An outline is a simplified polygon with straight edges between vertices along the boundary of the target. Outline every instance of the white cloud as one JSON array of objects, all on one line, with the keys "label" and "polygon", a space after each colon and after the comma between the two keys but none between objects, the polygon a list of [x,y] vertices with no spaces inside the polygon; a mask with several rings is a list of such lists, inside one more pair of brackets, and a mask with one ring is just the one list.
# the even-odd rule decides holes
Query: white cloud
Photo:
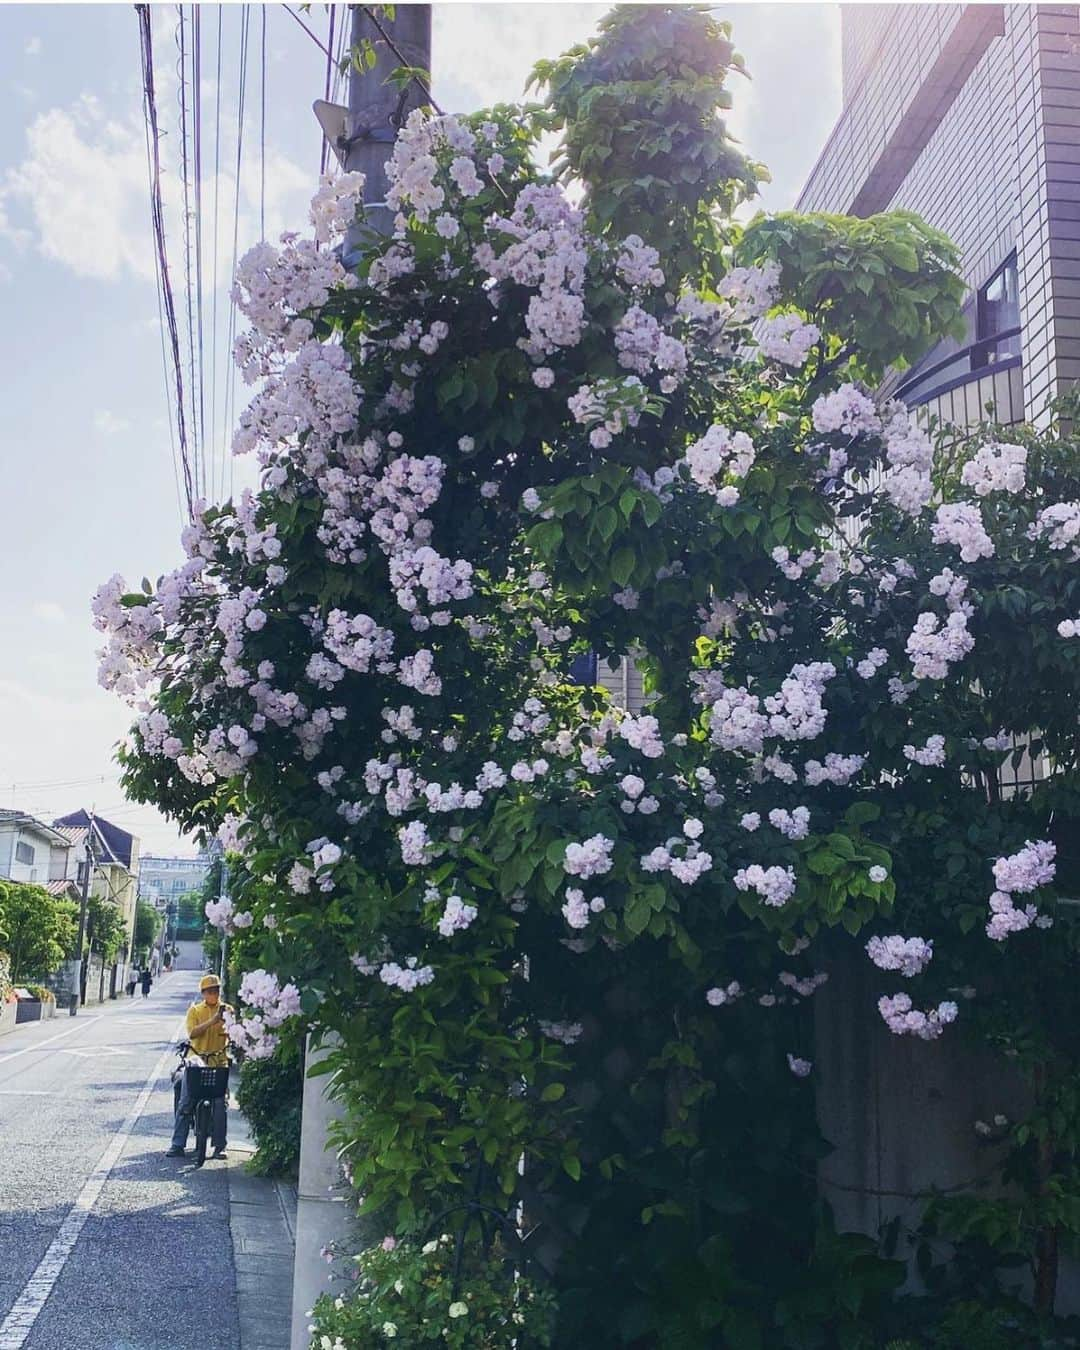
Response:
[{"label": "white cloud", "polygon": [[129,429],[131,423],[126,419],[117,415],[106,409],[96,411],[93,417],[93,423],[95,430],[104,435],[109,436],[119,434]]},{"label": "white cloud", "polygon": [[25,55],[30,56],[36,56],[40,54],[42,50],[42,42],[40,37],[35,35],[28,40],[24,48]]},{"label": "white cloud", "polygon": [[9,170],[1,191],[10,205],[20,208],[30,217],[38,249],[44,256],[67,265],[79,276],[112,281],[128,273],[148,279],[153,277],[153,258],[148,224],[147,179],[143,141],[133,128],[107,118],[97,100],[85,96],[67,109],[54,108],[37,116],[27,129],[27,153],[22,162]]},{"label": "white cloud", "polygon": [[[130,277],[152,281],[155,275],[144,136],[141,120],[118,121],[108,116],[96,97],[85,95],[66,107],[55,107],[36,116],[27,127],[25,156],[0,179],[0,233],[23,248],[34,244],[41,254],[70,268],[78,276],[110,282]],[[307,204],[314,187],[311,174],[280,152],[268,148],[265,166],[266,238],[274,239],[281,231],[305,226]],[[236,195],[235,173],[207,171],[203,183],[204,288],[210,291],[214,272],[213,226],[210,205],[216,198],[220,202],[216,252],[218,289],[226,292],[231,284],[233,224]],[[182,184],[177,136],[161,136],[166,239],[174,287],[183,287]],[[249,145],[241,168],[238,233],[240,254],[258,240],[262,174],[257,151]],[[235,163],[235,146],[223,140],[222,163]],[[167,79],[158,98],[161,115],[170,105]],[[223,125],[231,124],[223,109]]]},{"label": "white cloud", "polygon": [[56,602],[47,600],[34,603],[33,612],[35,616],[49,623],[62,623],[66,621],[66,614],[62,607]]},{"label": "white cloud", "polygon": [[585,39],[595,30],[598,21],[611,7],[605,4],[456,4],[436,5],[433,9],[432,58],[435,96],[445,108],[469,110],[499,102],[513,102],[522,99],[525,83],[537,59],[554,57]]}]

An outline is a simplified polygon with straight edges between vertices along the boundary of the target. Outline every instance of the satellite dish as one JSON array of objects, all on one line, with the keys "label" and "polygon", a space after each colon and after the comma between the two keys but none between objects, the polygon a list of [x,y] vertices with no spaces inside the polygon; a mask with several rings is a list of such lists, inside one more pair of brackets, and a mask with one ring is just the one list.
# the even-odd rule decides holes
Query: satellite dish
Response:
[{"label": "satellite dish", "polygon": [[344,167],[349,148],[348,121],[349,111],[347,107],[322,100],[314,100],[313,110],[323,132],[325,138],[340,163]]}]

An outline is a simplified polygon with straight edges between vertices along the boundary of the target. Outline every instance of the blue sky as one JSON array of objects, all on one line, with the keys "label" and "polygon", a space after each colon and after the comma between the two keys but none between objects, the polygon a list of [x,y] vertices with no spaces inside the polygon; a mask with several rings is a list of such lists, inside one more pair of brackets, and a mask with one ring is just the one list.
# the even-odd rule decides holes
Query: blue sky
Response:
[{"label": "blue sky", "polygon": [[[4,369],[0,462],[0,801],[50,818],[86,804],[142,837],[144,852],[193,852],[155,811],[122,800],[111,750],[128,726],[127,710],[95,685],[97,635],[89,624],[89,597],[115,571],[136,584],[176,565],[181,521],[174,475],[153,270],[136,20],[132,5],[0,6],[0,314],[0,368]],[[841,107],[838,6],[745,4],[723,7],[754,80],[734,82],[733,130],[774,175],[761,204],[774,211],[791,206]],[[594,4],[435,4],[433,47],[434,92],[446,109],[468,110],[519,96],[532,62],[584,39],[606,7]],[[326,57],[279,4],[266,7],[267,48],[265,169],[267,236],[303,226],[319,167],[320,135],[309,106],[323,91]],[[205,389],[217,375],[217,473],[223,470],[226,300],[231,251],[241,6],[223,7],[219,203],[219,359],[210,363],[211,229],[218,6],[201,6],[203,61]],[[154,8],[154,32],[171,269],[179,293],[183,288],[174,5]],[[257,240],[260,187],[258,47],[262,17],[252,5],[251,54],[239,212],[240,252]],[[304,18],[325,42],[329,11],[315,4]]]}]

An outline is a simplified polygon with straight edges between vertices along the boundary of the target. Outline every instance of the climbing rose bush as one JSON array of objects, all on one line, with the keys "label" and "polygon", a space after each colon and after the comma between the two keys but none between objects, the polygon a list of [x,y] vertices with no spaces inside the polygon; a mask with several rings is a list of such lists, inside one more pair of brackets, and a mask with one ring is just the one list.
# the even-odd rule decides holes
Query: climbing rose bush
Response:
[{"label": "climbing rose bush", "polygon": [[[924,1040],[976,1034],[1032,1054],[1032,973],[1074,948],[1074,924],[1057,903],[1054,828],[1075,797],[1076,718],[1047,694],[1076,687],[1077,458],[1067,433],[984,427],[937,445],[910,412],[867,392],[895,320],[894,358],[955,328],[960,289],[949,244],[914,218],[782,217],[719,233],[714,209],[751,196],[759,172],[722,133],[723,77],[735,61],[725,27],[695,9],[616,11],[594,44],[540,68],[548,104],[463,117],[410,114],[389,161],[392,235],[365,229],[359,176],[324,182],[312,208],[315,238],[260,245],[241,262],[235,296],[249,324],[235,355],[254,391],[233,445],[260,465],[261,489],[199,510],[183,536],[184,562],[144,594],[114,576],[94,597],[103,684],[132,703],[136,722],[122,756],[127,790],[244,855],[234,901],[211,906],[213,923],[265,931],[264,968],[247,977],[230,1036],[257,1057],[300,1012],[339,1041],[328,1061],[343,1111],[335,1142],[364,1208],[404,1241],[454,1206],[471,1245],[481,1240],[478,1214],[523,1215],[560,1298],[559,1345],[662,1345],[661,1336],[713,1336],[717,1345],[790,1345],[783,1327],[851,1328],[894,1277],[854,1278],[866,1246],[837,1239],[815,1207],[813,999],[848,956],[874,972],[867,1024]],[[611,156],[592,153],[609,133],[581,85],[639,96],[711,153],[676,159],[638,128]],[[1028,794],[1002,794],[1000,769],[1026,741],[1061,769]],[[645,706],[622,708],[594,680],[595,659],[630,662],[645,684]],[[891,297],[872,311],[829,281],[843,255]],[[565,137],[561,178],[536,169],[535,138],[552,127]],[[685,169],[682,188],[634,215],[634,190]],[[795,1253],[775,1278],[762,1272],[777,1250]]]}]

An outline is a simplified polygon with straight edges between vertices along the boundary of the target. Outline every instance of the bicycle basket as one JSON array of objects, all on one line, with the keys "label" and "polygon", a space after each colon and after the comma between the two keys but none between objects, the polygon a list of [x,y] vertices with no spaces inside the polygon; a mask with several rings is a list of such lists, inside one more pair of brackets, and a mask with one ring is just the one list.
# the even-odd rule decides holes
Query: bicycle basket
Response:
[{"label": "bicycle basket", "polygon": [[223,1098],[227,1093],[229,1073],[228,1067],[220,1067],[192,1066],[188,1065],[186,1069],[189,1099],[193,1102],[200,1100]]}]

